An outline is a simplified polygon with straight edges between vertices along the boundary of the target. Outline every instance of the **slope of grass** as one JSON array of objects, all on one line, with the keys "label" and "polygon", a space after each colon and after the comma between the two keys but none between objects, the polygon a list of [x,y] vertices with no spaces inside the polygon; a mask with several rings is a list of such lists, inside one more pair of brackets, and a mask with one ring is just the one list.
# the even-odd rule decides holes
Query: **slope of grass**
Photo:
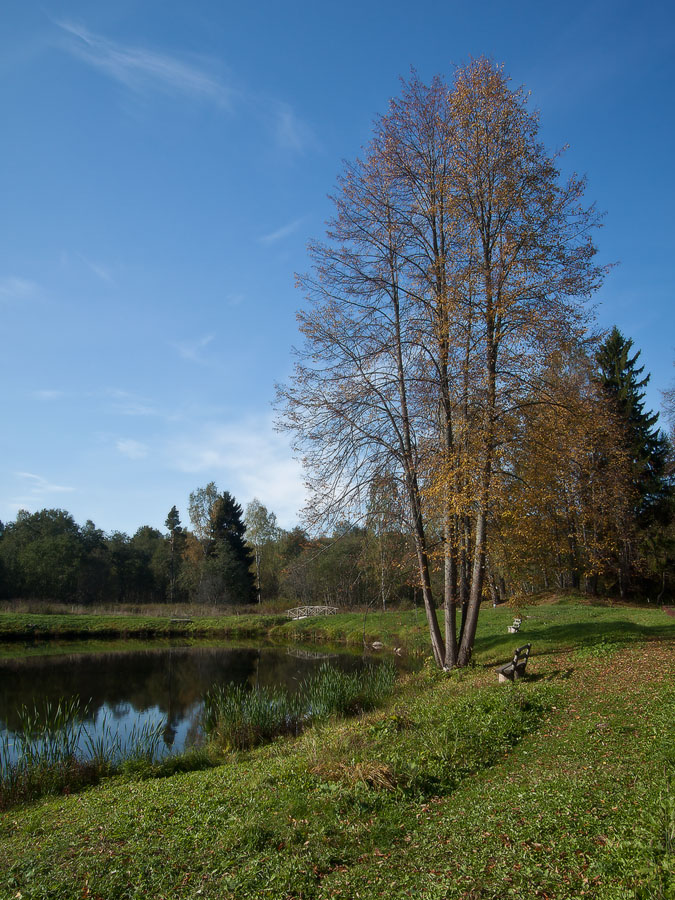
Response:
[{"label": "slope of grass", "polygon": [[[150,781],[117,778],[77,796],[47,800],[0,816],[0,897],[45,898],[302,898],[413,897],[425,900],[497,900],[503,898],[665,900],[674,896],[675,647],[672,629],[657,613],[609,610],[607,619],[588,610],[556,608],[540,623],[536,638],[529,631],[535,620],[525,620],[523,630],[535,645],[527,683],[497,686],[494,672],[484,667],[443,677],[429,667],[403,681],[389,707],[349,722],[330,722],[300,736],[232,756],[219,768]],[[482,657],[499,654],[502,621],[481,626]],[[598,619],[608,625],[598,638]]]},{"label": "slope of grass", "polygon": [[214,616],[189,619],[176,619],[169,616],[157,616],[121,614],[51,614],[0,613],[0,640],[24,640],[28,639],[86,637],[97,638],[122,636],[126,637],[213,636],[244,638],[265,636],[272,627],[285,621],[284,617],[277,615],[244,615]]},{"label": "slope of grass", "polygon": [[[474,653],[476,663],[487,664],[510,657],[514,645],[531,642],[539,655],[557,651],[563,648],[575,649],[594,646],[600,641],[611,647],[624,646],[634,642],[666,637],[675,640],[675,620],[660,609],[561,602],[516,607],[505,605],[494,609],[486,604],[481,609]],[[327,641],[334,643],[362,644],[365,629],[366,642],[381,641],[389,648],[401,646],[413,651],[428,652],[429,644],[428,629],[423,610],[401,611],[339,614],[334,616],[282,622],[271,627],[270,634],[277,639]],[[507,634],[507,627],[514,619],[516,612],[524,619],[519,634]],[[442,611],[438,611],[438,619],[442,624]]]},{"label": "slope of grass", "polygon": [[[280,614],[246,614],[200,615],[190,620],[169,615],[119,614],[39,614],[0,612],[0,641],[69,637],[90,638],[131,637],[144,638],[178,636],[193,637],[261,638],[302,643],[326,642],[361,646],[363,642],[382,641],[388,649],[403,647],[411,652],[427,652],[429,647],[428,629],[424,611],[420,609],[340,613],[333,616],[291,620]],[[476,662],[487,663],[507,655],[514,642],[536,641],[539,654],[564,647],[581,647],[602,640],[610,644],[623,644],[654,637],[675,636],[675,620],[659,609],[580,603],[574,598],[565,598],[560,602],[493,608],[486,604],[481,610],[475,652]],[[524,619],[519,635],[507,635],[506,627],[518,612]]]}]

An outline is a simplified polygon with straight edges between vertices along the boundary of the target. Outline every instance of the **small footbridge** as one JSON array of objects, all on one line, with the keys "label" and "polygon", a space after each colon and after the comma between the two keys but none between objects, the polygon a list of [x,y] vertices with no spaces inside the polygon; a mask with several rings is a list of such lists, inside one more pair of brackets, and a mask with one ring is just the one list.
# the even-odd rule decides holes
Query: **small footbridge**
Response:
[{"label": "small footbridge", "polygon": [[338,608],[331,606],[301,606],[286,611],[286,615],[292,619],[302,619],[310,617],[321,616],[334,615],[338,612]]},{"label": "small footbridge", "polygon": [[328,653],[310,650],[303,648],[287,648],[286,653],[288,655],[298,659],[309,660],[324,660],[334,658],[337,654]]}]

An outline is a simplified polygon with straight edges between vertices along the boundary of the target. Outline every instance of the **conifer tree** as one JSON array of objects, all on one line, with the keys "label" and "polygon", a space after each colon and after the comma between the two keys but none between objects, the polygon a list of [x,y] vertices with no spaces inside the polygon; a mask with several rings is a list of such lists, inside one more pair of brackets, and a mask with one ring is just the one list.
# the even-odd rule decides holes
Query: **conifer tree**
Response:
[{"label": "conifer tree", "polygon": [[631,582],[640,569],[661,570],[660,577],[663,584],[665,568],[663,564],[655,566],[648,561],[663,554],[654,554],[654,547],[661,543],[660,534],[665,531],[673,517],[673,487],[668,472],[669,443],[666,436],[656,427],[659,415],[645,410],[645,388],[651,379],[649,374],[644,375],[644,366],[638,365],[640,351],[632,353],[633,341],[625,337],[615,326],[599,349],[597,359],[600,382],[614,412],[623,427],[622,440],[629,457],[632,471],[633,504],[633,523],[636,535],[636,541],[625,540],[618,568],[620,594],[624,595],[631,586]]},{"label": "conifer tree", "polygon": [[246,525],[243,519],[243,508],[228,491],[224,491],[215,501],[210,512],[209,543],[206,556],[227,559],[224,574],[224,585],[227,593],[231,598],[243,603],[251,602],[255,594],[255,584],[252,569],[254,562],[251,551],[245,540]]},{"label": "conifer tree", "polygon": [[614,411],[624,425],[624,440],[633,465],[633,484],[636,494],[635,518],[639,527],[646,528],[653,524],[665,524],[668,513],[668,500],[671,490],[666,473],[668,450],[668,440],[656,426],[660,415],[645,410],[645,389],[650,379],[649,373],[643,376],[644,366],[637,366],[640,350],[631,355],[633,340],[625,338],[616,325],[599,349],[597,359],[601,383]]},{"label": "conifer tree", "polygon": [[172,603],[174,599],[177,573],[177,561],[180,560],[180,552],[185,540],[185,535],[180,522],[180,516],[176,506],[174,505],[169,512],[165,521],[165,525],[169,531],[170,549],[170,565],[169,598]]}]

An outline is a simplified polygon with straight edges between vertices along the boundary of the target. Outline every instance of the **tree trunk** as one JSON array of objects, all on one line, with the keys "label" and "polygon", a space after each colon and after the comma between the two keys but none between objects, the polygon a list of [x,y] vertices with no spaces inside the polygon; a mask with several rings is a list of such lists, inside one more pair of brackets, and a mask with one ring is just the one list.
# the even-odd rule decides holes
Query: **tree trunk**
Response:
[{"label": "tree trunk", "polygon": [[446,514],[444,530],[444,598],[445,642],[445,654],[444,667],[449,669],[455,667],[457,662],[456,611],[456,568],[453,544],[453,530],[452,519],[449,511],[446,507]]},{"label": "tree trunk", "polygon": [[482,593],[484,566],[486,530],[486,514],[482,509],[477,517],[471,588],[464,629],[458,655],[458,666],[467,666],[471,659],[475,637]]}]

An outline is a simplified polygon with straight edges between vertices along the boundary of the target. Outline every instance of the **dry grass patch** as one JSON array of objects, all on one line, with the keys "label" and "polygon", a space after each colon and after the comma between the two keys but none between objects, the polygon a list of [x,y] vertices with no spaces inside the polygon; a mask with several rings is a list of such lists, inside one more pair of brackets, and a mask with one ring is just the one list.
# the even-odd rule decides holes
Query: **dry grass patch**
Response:
[{"label": "dry grass patch", "polygon": [[334,782],[341,782],[351,787],[360,783],[376,789],[393,790],[396,785],[395,775],[389,766],[381,762],[373,760],[363,760],[352,764],[332,761],[328,763],[320,763],[310,768],[310,772],[325,781]]}]

